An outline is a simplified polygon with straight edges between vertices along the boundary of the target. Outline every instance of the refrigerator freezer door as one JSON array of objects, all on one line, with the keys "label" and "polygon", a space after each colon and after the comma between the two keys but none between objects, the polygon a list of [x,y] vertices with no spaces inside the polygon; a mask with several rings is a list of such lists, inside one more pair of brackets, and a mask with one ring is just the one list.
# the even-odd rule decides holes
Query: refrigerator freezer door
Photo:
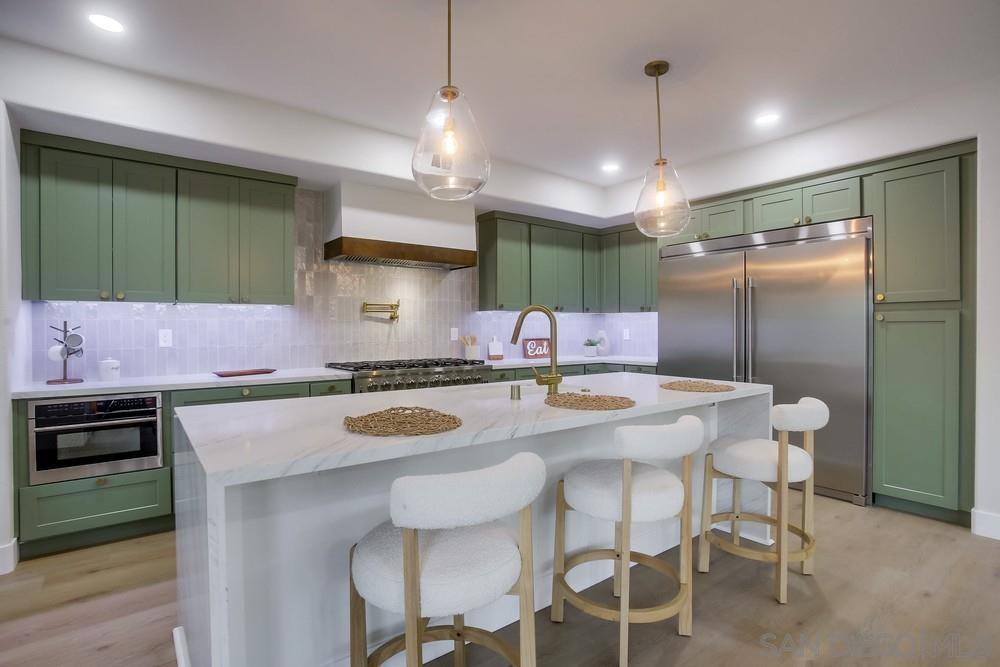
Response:
[{"label": "refrigerator freezer door", "polygon": [[752,381],[774,385],[774,404],[795,402],[804,395],[819,398],[830,406],[831,422],[816,435],[815,480],[818,490],[861,503],[866,493],[868,382],[868,240],[861,237],[754,249],[746,251],[746,276],[750,286],[747,298],[748,367],[752,368]]},{"label": "refrigerator freezer door", "polygon": [[663,259],[659,262],[658,308],[659,374],[722,380],[743,380],[744,251],[703,256],[688,256]]}]

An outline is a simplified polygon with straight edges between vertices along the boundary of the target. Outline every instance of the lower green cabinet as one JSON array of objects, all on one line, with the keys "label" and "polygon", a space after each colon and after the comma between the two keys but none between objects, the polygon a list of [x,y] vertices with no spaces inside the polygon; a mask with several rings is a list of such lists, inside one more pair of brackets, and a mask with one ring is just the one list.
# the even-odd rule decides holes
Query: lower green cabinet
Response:
[{"label": "lower green cabinet", "polygon": [[580,376],[585,374],[585,365],[567,365],[565,366],[557,366],[557,369],[560,374],[565,377]]},{"label": "lower green cabinet", "polygon": [[[525,368],[519,368],[513,369],[515,373],[515,378],[513,378],[517,380],[532,379],[535,377],[535,374],[531,367]],[[544,372],[542,369],[540,372]]]},{"label": "lower green cabinet", "polygon": [[624,371],[629,373],[652,374],[656,374],[656,366],[636,365],[632,365],[626,364],[624,367]]},{"label": "lower green cabinet", "polygon": [[352,393],[352,382],[349,380],[339,380],[335,381],[315,382],[309,384],[309,396],[322,396],[348,394]]},{"label": "lower green cabinet", "polygon": [[279,384],[243,386],[186,390],[171,392],[171,403],[173,408],[242,401],[284,399],[289,398],[300,398],[310,396],[310,383],[305,383]]},{"label": "lower green cabinet", "polygon": [[167,467],[158,469],[126,473],[34,486],[22,487],[19,491],[19,539],[24,542],[166,515],[172,512],[171,470]]},{"label": "lower green cabinet", "polygon": [[505,382],[517,379],[516,372],[521,369],[510,368],[505,369],[494,369],[492,372],[492,382]]},{"label": "lower green cabinet", "polygon": [[620,364],[597,363],[593,364],[585,364],[585,374],[589,375],[594,374],[601,374],[606,373],[621,372],[624,370],[624,366]]},{"label": "lower green cabinet", "polygon": [[959,312],[954,310],[912,310],[877,312],[875,325],[873,421],[873,489],[875,493],[949,509],[958,509],[960,327]]},{"label": "lower green cabinet", "polygon": [[757,232],[794,226],[800,224],[802,219],[802,189],[794,189],[786,191],[753,198],[753,218],[752,231]]}]

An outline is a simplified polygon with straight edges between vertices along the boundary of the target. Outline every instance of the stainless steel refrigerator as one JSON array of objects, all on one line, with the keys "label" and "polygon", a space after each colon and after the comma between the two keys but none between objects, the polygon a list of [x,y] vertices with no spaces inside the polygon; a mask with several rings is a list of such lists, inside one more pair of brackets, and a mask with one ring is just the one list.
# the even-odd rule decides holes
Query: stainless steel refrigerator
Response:
[{"label": "stainless steel refrigerator", "polygon": [[816,434],[815,475],[816,492],[864,504],[870,500],[869,482],[871,359],[871,218],[859,218],[660,248],[658,288],[659,373],[687,377],[756,382],[774,385],[774,403],[794,402],[807,395],[827,402],[832,415],[828,426]]}]

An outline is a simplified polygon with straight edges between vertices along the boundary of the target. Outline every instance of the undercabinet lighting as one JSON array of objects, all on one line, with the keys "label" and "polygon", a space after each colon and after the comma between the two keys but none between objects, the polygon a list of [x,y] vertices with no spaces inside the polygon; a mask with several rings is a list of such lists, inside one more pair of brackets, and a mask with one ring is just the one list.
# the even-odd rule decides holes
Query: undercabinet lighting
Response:
[{"label": "undercabinet lighting", "polygon": [[601,165],[601,170],[606,173],[615,173],[620,170],[620,166],[618,163],[608,162]]},{"label": "undercabinet lighting", "polygon": [[103,30],[115,33],[119,33],[124,30],[124,26],[117,20],[108,16],[100,14],[92,14],[88,16],[89,21],[95,26]]},{"label": "undercabinet lighting", "polygon": [[775,124],[780,120],[781,116],[778,112],[767,112],[766,113],[762,113],[756,116],[754,120],[755,124],[759,126],[767,126]]}]

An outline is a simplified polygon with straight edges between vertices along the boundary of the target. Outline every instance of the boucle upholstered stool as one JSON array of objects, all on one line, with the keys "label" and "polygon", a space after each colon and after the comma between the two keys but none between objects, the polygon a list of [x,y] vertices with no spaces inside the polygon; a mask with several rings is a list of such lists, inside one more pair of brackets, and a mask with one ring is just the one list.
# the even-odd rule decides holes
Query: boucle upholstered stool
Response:
[{"label": "boucle upholstered stool", "polygon": [[[824,427],[829,419],[829,408],[819,399],[804,397],[796,404],[777,405],[772,407],[771,418],[774,429],[778,431],[778,440],[723,438],[713,442],[706,457],[698,570],[705,573],[709,571],[710,543],[736,556],[775,564],[775,596],[779,603],[787,603],[788,562],[801,562],[802,574],[813,574],[812,556],[816,545],[814,534],[814,479],[813,472],[814,432]],[[741,479],[763,482],[776,493],[776,512],[774,517],[740,511],[739,496]],[[739,522],[744,520],[765,523],[775,526],[775,550],[754,549],[740,545]],[[713,514],[713,480],[717,478],[733,479],[733,506],[730,512]],[[801,528],[788,523],[788,483],[804,482]],[[711,531],[714,522],[731,521],[731,537],[728,541]],[[789,432],[803,432],[803,447],[799,448],[789,443]],[[799,550],[789,551],[789,532],[801,538],[802,545]]]},{"label": "boucle upholstered stool", "polygon": [[[352,667],[376,666],[405,649],[407,667],[422,666],[422,644],[429,641],[454,640],[455,665],[465,666],[465,641],[489,647],[514,666],[535,667],[535,655],[531,504],[544,486],[547,471],[541,458],[531,453],[521,453],[494,467],[459,473],[396,478],[390,490],[390,519],[367,534],[351,551],[351,589],[350,610]],[[464,614],[509,594],[520,597],[520,651],[493,633],[464,625]],[[366,601],[381,609],[405,615],[405,633],[384,643],[368,656],[366,629]],[[515,538],[498,519],[519,512],[520,534]],[[431,617],[453,616],[453,625],[427,627]]]},{"label": "boucle upholstered stool", "polygon": [[[678,614],[679,634],[689,636],[692,630],[692,599],[690,585],[692,572],[691,457],[704,441],[704,428],[701,419],[687,415],[670,425],[625,426],[615,429],[614,459],[585,462],[571,469],[557,487],[554,573],[551,618],[554,622],[563,622],[565,601],[591,616],[619,623],[620,648],[619,663],[628,665],[628,632],[630,623],[652,623]],[[677,570],[663,560],[630,550],[631,523],[663,520],[680,515],[680,565]],[[589,551],[565,558],[565,516],[568,508],[615,524],[615,548]],[[565,573],[584,562],[615,559],[614,592],[621,599],[617,606],[597,603],[574,591],[566,582]],[[646,566],[677,581],[680,591],[668,602],[648,608],[630,609],[630,566],[632,562]],[[633,459],[675,459],[683,457],[683,471],[680,479],[671,472]]]}]

